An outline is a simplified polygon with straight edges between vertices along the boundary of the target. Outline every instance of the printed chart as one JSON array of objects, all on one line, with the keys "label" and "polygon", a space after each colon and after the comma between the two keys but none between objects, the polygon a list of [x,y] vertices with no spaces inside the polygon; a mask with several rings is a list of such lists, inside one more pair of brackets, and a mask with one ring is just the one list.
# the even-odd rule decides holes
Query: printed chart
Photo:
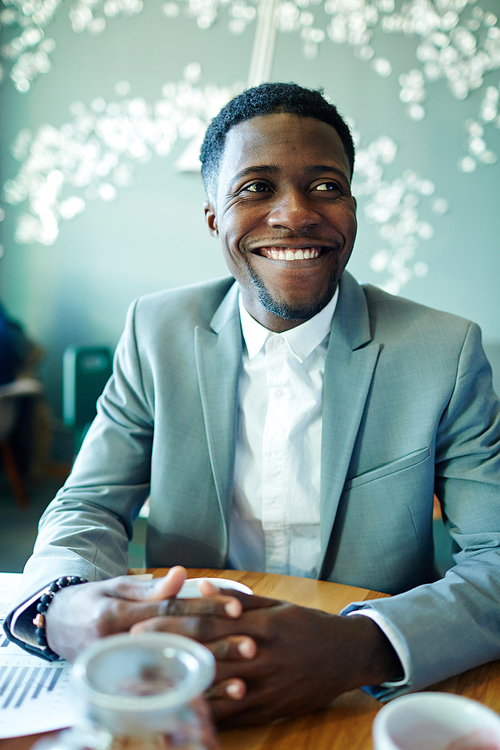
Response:
[{"label": "printed chart", "polygon": [[[50,731],[73,725],[78,721],[80,715],[77,701],[70,684],[70,666],[65,662],[50,663],[28,654],[7,639],[0,628],[0,738],[20,736],[46,731]],[[19,577],[15,579],[10,575],[0,573],[0,623],[2,623],[10,607],[9,603],[14,593]]]}]

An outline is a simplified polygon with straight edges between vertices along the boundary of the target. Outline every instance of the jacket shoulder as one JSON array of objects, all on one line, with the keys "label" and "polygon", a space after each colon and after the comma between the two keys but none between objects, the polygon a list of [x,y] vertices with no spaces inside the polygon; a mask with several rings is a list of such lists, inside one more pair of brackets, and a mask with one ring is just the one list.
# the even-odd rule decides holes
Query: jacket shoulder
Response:
[{"label": "jacket shoulder", "polygon": [[372,285],[363,285],[362,287],[367,303],[371,329],[373,337],[377,338],[382,334],[396,334],[398,331],[407,338],[413,333],[418,336],[430,336],[434,333],[444,338],[449,335],[457,336],[463,338],[471,326],[477,326],[469,320],[454,314],[442,311],[413,301],[402,297],[392,295]]},{"label": "jacket shoulder", "polygon": [[198,325],[207,326],[234,283],[233,277],[220,279],[164,290],[139,297],[131,306],[131,311],[135,318],[137,326],[145,325],[149,328],[162,328],[165,324],[183,329],[187,327],[192,329]]}]

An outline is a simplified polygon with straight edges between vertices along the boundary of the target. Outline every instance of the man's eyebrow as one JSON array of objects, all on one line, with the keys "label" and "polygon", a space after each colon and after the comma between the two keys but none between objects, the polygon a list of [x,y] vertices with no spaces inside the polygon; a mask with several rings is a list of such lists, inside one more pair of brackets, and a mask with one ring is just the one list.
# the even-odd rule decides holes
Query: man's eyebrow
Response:
[{"label": "man's eyebrow", "polygon": [[246,176],[256,174],[275,174],[279,172],[279,168],[277,166],[267,165],[255,165],[242,169],[239,173],[235,174],[231,182],[234,182]]},{"label": "man's eyebrow", "polygon": [[[243,169],[236,174],[231,181],[233,183],[249,175],[253,175],[276,174],[280,171],[279,167],[271,165],[254,165]],[[312,175],[328,172],[334,173],[340,177],[349,181],[349,176],[346,171],[335,167],[331,165],[312,165],[306,168]]]},{"label": "man's eyebrow", "polygon": [[345,179],[349,180],[349,176],[346,171],[335,167],[331,165],[314,165],[307,168],[307,170],[313,174],[318,174],[326,172],[331,172]]}]

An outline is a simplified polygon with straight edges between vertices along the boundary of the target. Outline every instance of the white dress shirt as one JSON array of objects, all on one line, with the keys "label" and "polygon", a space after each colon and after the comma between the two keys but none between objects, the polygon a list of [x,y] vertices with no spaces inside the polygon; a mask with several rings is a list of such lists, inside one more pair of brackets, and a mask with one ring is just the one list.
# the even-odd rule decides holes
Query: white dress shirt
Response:
[{"label": "white dress shirt", "polygon": [[239,429],[236,450],[233,505],[230,527],[229,557],[234,568],[317,578],[320,566],[320,493],[323,375],[332,319],[338,296],[337,291],[329,304],[318,314],[301,325],[282,333],[275,333],[265,328],[249,315],[240,300],[240,315],[245,346],[239,385]]}]

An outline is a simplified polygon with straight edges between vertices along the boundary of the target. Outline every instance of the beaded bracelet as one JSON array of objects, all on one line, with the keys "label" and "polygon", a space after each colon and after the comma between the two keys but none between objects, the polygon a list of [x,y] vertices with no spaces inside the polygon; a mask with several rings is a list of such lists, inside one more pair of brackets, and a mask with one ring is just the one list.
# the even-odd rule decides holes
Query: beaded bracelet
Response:
[{"label": "beaded bracelet", "polygon": [[38,613],[32,621],[36,628],[35,632],[38,643],[44,656],[52,661],[59,660],[61,657],[48,646],[46,634],[46,623],[45,614],[56,593],[67,586],[76,585],[89,582],[87,580],[78,576],[64,576],[52,582],[45,593],[41,596],[36,608]]}]

